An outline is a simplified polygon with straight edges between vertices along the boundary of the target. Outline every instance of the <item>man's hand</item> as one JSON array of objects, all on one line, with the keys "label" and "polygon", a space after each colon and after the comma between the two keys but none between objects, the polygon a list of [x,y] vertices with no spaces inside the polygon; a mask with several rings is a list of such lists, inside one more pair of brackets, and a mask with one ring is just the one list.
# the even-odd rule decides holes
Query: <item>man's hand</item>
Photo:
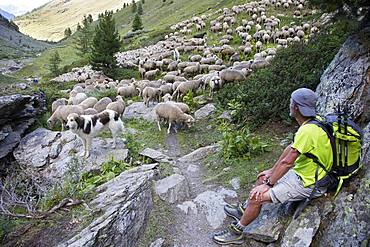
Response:
[{"label": "man's hand", "polygon": [[257,175],[257,180],[260,179],[266,180],[268,178],[272,175],[272,169],[268,169],[268,170],[263,171]]},{"label": "man's hand", "polygon": [[267,184],[264,184],[257,186],[252,189],[249,195],[249,199],[252,200],[253,200],[254,197],[256,201],[262,201],[262,195],[270,189],[270,186],[266,185]]}]

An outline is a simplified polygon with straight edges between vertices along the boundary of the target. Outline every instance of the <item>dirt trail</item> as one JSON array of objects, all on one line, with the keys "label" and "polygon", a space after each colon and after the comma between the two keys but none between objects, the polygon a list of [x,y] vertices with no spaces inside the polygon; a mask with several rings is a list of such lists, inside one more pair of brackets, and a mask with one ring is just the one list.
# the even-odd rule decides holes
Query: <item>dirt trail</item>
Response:
[{"label": "dirt trail", "polygon": [[209,183],[205,184],[203,181],[207,173],[206,169],[203,166],[202,161],[191,162],[178,161],[181,154],[181,147],[175,134],[169,134],[166,140],[168,155],[176,161],[175,166],[175,171],[186,177],[189,186],[190,196],[183,201],[171,206],[172,212],[175,216],[175,222],[168,228],[172,228],[173,236],[163,236],[171,246],[183,247],[200,246],[198,247],[219,246],[211,240],[211,234],[221,228],[225,227],[229,219],[224,220],[225,216],[222,208],[225,202],[224,200],[231,202],[236,200],[236,192],[222,188],[218,185]]}]

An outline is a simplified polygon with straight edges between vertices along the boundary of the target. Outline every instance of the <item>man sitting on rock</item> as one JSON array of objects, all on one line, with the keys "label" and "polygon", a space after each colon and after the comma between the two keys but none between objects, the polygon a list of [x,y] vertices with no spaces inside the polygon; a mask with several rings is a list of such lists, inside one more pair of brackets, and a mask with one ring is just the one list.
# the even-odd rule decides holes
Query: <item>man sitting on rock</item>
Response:
[{"label": "man sitting on rock", "polygon": [[[290,111],[290,116],[295,118],[300,127],[295,135],[294,143],[286,148],[278,160],[272,168],[258,174],[256,184],[249,195],[249,199],[243,204],[235,205],[226,205],[224,208],[227,215],[232,217],[238,221],[233,223],[227,229],[213,235],[213,240],[219,244],[243,244],[243,231],[247,225],[257,218],[264,203],[283,203],[289,201],[299,201],[310,197],[315,181],[315,173],[317,165],[313,160],[302,154],[306,153],[310,153],[316,156],[321,163],[329,169],[333,162],[333,156],[330,141],[324,130],[315,124],[307,122],[316,117],[315,107],[317,99],[316,95],[311,89],[302,88],[293,92],[291,96]],[[318,197],[322,195],[326,192],[326,188],[318,187],[312,197]],[[318,171],[318,179],[323,178],[326,174],[324,170],[320,168]]]}]

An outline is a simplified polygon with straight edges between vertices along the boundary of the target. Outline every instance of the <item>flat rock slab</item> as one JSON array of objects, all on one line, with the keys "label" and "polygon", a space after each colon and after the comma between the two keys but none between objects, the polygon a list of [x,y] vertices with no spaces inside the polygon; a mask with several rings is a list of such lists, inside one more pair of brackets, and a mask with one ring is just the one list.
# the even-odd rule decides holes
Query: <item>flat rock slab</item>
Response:
[{"label": "flat rock slab", "polygon": [[156,161],[157,162],[169,162],[170,160],[170,158],[166,155],[159,151],[149,148],[145,148],[141,153],[140,151],[140,155],[144,156]]},{"label": "flat rock slab", "polygon": [[194,113],[195,119],[199,120],[208,118],[210,116],[216,111],[216,107],[214,106],[215,105],[210,103],[206,105],[198,110]]},{"label": "flat rock slab", "polygon": [[19,145],[14,152],[14,156],[18,163],[22,164],[29,169],[36,169],[40,171],[39,175],[50,181],[56,180],[63,177],[71,162],[77,162],[80,166],[79,172],[86,172],[97,169],[106,161],[112,158],[116,160],[125,160],[128,155],[128,150],[123,148],[124,146],[122,139],[118,141],[116,150],[111,148],[113,140],[109,138],[108,139],[96,138],[93,139],[89,158],[86,159],[79,156],[83,150],[82,142],[76,135],[69,131],[61,133],[62,132],[56,132],[41,128],[40,128],[25,136],[21,141]]},{"label": "flat rock slab", "polygon": [[189,196],[189,187],[186,178],[183,176],[178,174],[174,174],[170,176],[156,182],[155,185],[155,190],[157,195],[163,200],[169,203],[175,203],[181,201],[182,201]]},{"label": "flat rock slab", "polygon": [[208,147],[202,147],[182,157],[177,161],[181,162],[185,162],[183,163],[190,162],[196,162],[202,160],[211,154],[215,153],[219,151],[220,146],[216,144],[217,145],[206,146]]},{"label": "flat rock slab", "polygon": [[255,240],[267,243],[271,243],[277,241],[283,229],[283,224],[279,221],[282,214],[282,206],[278,204],[265,204],[262,208],[260,215],[249,225],[248,225],[244,231],[246,237],[255,239]]},{"label": "flat rock slab", "polygon": [[320,225],[321,220],[319,210],[316,206],[311,207],[307,207],[305,211],[296,219],[293,219],[286,230],[281,245],[283,247],[309,247]]},{"label": "flat rock slab", "polygon": [[152,243],[151,243],[149,247],[162,247],[165,241],[163,240],[165,239],[160,238],[158,239]]},{"label": "flat rock slab", "polygon": [[148,107],[142,102],[136,102],[126,107],[124,112],[123,115],[123,119],[143,119],[149,121],[155,121],[156,117],[155,118],[154,106],[156,105],[151,105]]},{"label": "flat rock slab", "polygon": [[226,203],[224,198],[236,198],[237,196],[236,191],[230,190],[223,188],[221,188],[216,191],[206,191],[198,195],[193,201],[197,204],[198,208],[198,213],[201,209],[205,213],[208,224],[214,229],[221,227],[223,223],[226,218],[223,208]]}]

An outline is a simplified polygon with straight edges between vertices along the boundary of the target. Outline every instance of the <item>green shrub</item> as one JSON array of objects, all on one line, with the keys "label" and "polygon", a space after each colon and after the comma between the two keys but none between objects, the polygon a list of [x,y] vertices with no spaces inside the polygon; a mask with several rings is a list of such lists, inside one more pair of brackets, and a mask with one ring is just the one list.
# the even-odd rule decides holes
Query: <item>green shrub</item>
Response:
[{"label": "green shrub", "polygon": [[197,102],[194,101],[193,93],[194,92],[190,91],[183,97],[183,102],[187,104],[192,112],[196,109],[197,109],[198,105]]},{"label": "green shrub", "polygon": [[104,97],[108,97],[114,100],[117,95],[117,91],[114,89],[101,89],[99,90],[95,90],[90,93],[88,93],[88,97],[94,97],[99,100]]},{"label": "green shrub", "polygon": [[222,134],[221,147],[221,154],[224,160],[228,160],[232,158],[248,158],[254,155],[258,155],[267,151],[270,146],[269,144],[263,141],[257,136],[252,134],[246,126],[240,129],[236,129],[231,125],[229,123],[223,122],[219,128]]},{"label": "green shrub", "polygon": [[236,123],[240,124],[247,122],[251,123],[252,128],[269,121],[284,120],[289,120],[289,104],[290,94],[299,87],[306,87],[315,90],[320,81],[320,77],[338,51],[348,35],[355,29],[356,24],[347,20],[340,20],[336,23],[331,25],[314,38],[307,43],[296,43],[285,49],[279,51],[269,67],[253,72],[246,81],[239,83],[226,85],[224,89],[217,94],[216,99],[220,106],[233,111],[233,119]]}]

